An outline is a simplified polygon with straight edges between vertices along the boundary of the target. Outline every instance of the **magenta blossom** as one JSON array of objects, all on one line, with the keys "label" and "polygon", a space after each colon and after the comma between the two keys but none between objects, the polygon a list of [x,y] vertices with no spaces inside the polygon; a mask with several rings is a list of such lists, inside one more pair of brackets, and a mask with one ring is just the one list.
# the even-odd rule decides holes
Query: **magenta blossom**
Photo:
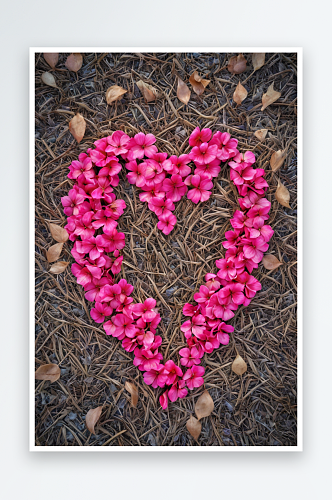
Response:
[{"label": "magenta blossom", "polygon": [[189,348],[184,348],[179,351],[179,355],[181,356],[181,360],[180,361],[181,365],[185,366],[189,368],[195,364],[196,365],[200,364],[200,358],[202,357],[196,347],[192,347],[191,349]]},{"label": "magenta blossom", "polygon": [[213,185],[210,179],[203,177],[199,175],[192,175],[186,179],[186,184],[190,185],[194,188],[190,190],[187,195],[188,199],[191,199],[193,203],[197,204],[198,202],[202,202],[206,201],[210,198],[211,192],[208,190],[212,189]]},{"label": "magenta blossom", "polygon": [[199,387],[204,384],[204,379],[201,377],[204,375],[205,371],[204,367],[200,366],[193,366],[193,367],[187,370],[183,377],[183,380],[187,382],[186,383],[189,389],[192,390],[195,388]]},{"label": "magenta blossom", "polygon": [[141,159],[145,156],[149,158],[153,157],[154,154],[157,153],[157,148],[153,144],[155,143],[156,139],[153,134],[149,134],[145,135],[144,133],[140,132],[134,136],[132,144],[130,151],[130,159]]},{"label": "magenta blossom", "polygon": [[191,134],[189,140],[189,144],[191,147],[195,147],[199,146],[203,143],[206,143],[210,141],[212,134],[212,133],[211,129],[207,128],[200,130],[197,126],[194,131]]},{"label": "magenta blossom", "polygon": [[176,224],[177,220],[175,215],[174,215],[170,212],[163,214],[159,216],[159,221],[157,225],[158,229],[159,229],[166,235],[168,235],[173,229]]},{"label": "magenta blossom", "polygon": [[167,198],[174,202],[179,201],[183,195],[187,192],[187,188],[183,181],[181,176],[177,174],[173,174],[170,178],[166,178],[163,182],[162,187],[163,189],[166,193]]},{"label": "magenta blossom", "polygon": [[217,152],[218,150],[217,145],[209,145],[209,144],[205,142],[198,146],[195,146],[192,150],[189,155],[190,159],[194,161],[196,165],[197,164],[208,164],[215,160],[216,158]]}]

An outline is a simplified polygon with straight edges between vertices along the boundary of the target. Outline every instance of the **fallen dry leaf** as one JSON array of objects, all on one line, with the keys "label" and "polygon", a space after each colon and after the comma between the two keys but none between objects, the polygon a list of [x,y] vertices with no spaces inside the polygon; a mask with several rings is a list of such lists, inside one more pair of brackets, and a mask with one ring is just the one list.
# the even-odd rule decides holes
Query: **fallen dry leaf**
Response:
[{"label": "fallen dry leaf", "polygon": [[106,92],[106,98],[107,104],[111,104],[112,102],[116,101],[122,97],[126,92],[127,94],[127,90],[117,85],[115,85],[110,87],[109,87]]},{"label": "fallen dry leaf", "polygon": [[65,66],[71,71],[77,72],[81,69],[83,62],[83,58],[82,54],[78,53],[74,53],[69,55],[65,63]]},{"label": "fallen dry leaf", "polygon": [[278,150],[272,154],[270,161],[270,165],[273,172],[277,171],[283,164],[287,154],[286,155],[286,150]]},{"label": "fallen dry leaf", "polygon": [[67,241],[69,236],[66,230],[60,226],[57,225],[53,223],[49,223],[49,226],[52,237],[58,242],[63,243]]},{"label": "fallen dry leaf", "polygon": [[200,76],[197,71],[193,71],[195,72],[190,76],[189,81],[192,86],[194,91],[197,95],[201,95],[204,91],[206,87],[210,82],[210,80],[205,79],[201,77]]},{"label": "fallen dry leaf", "polygon": [[126,381],[125,384],[125,388],[131,395],[131,403],[133,407],[136,407],[138,402],[138,391],[137,386],[133,383]]},{"label": "fallen dry leaf", "polygon": [[43,83],[49,86],[57,88],[56,82],[54,77],[51,73],[47,72],[44,72],[41,77]]},{"label": "fallen dry leaf", "polygon": [[193,416],[192,415],[188,421],[187,421],[186,425],[187,429],[194,439],[197,441],[199,436],[201,432],[201,423]]},{"label": "fallen dry leaf", "polygon": [[46,256],[49,263],[56,261],[60,256],[62,251],[63,245],[63,243],[58,243],[51,246],[46,253]]},{"label": "fallen dry leaf", "polygon": [[267,254],[266,256],[265,254],[262,260],[262,263],[266,270],[273,270],[277,268],[282,264],[275,256],[271,254]]},{"label": "fallen dry leaf", "polygon": [[252,61],[254,69],[254,71],[256,71],[262,67],[265,63],[265,53],[253,53],[252,57]]},{"label": "fallen dry leaf", "polygon": [[93,434],[95,434],[95,426],[99,419],[101,415],[103,407],[99,405],[99,407],[92,409],[90,409],[86,415],[85,424],[87,429]]},{"label": "fallen dry leaf", "polygon": [[233,100],[239,105],[241,104],[243,100],[247,97],[248,93],[246,89],[242,86],[240,82],[239,82],[233,94]]},{"label": "fallen dry leaf", "polygon": [[187,105],[190,99],[191,93],[190,89],[189,88],[180,77],[178,77],[177,96],[180,101],[186,105]]},{"label": "fallen dry leaf", "polygon": [[35,375],[35,379],[38,380],[49,380],[50,382],[54,382],[60,378],[61,372],[61,371],[58,365],[56,364],[50,363],[52,364],[46,364],[41,366],[36,370]]},{"label": "fallen dry leaf", "polygon": [[203,394],[199,397],[195,405],[195,412],[198,419],[199,420],[211,414],[214,408],[214,404],[212,399],[208,391],[205,390]]},{"label": "fallen dry leaf", "polygon": [[258,138],[259,141],[263,141],[265,138],[267,134],[268,130],[269,129],[259,129],[261,130],[257,130],[254,134],[256,138]]},{"label": "fallen dry leaf", "polygon": [[158,93],[156,89],[152,86],[150,84],[146,83],[141,80],[137,81],[136,83],[146,102],[150,102],[154,101],[158,97]]},{"label": "fallen dry leaf", "polygon": [[247,371],[247,365],[243,358],[239,355],[238,354],[232,364],[232,371],[238,375],[241,375]]},{"label": "fallen dry leaf", "polygon": [[275,197],[280,204],[288,208],[290,208],[289,202],[290,200],[290,194],[287,188],[278,180],[278,186],[275,195]]},{"label": "fallen dry leaf", "polygon": [[71,120],[69,123],[69,128],[70,132],[78,143],[83,139],[85,133],[86,127],[86,122],[83,116],[79,113],[77,113]]},{"label": "fallen dry leaf", "polygon": [[69,263],[70,262],[60,261],[59,262],[55,262],[51,267],[49,271],[54,274],[59,274],[63,272],[67,267]]},{"label": "fallen dry leaf", "polygon": [[262,105],[261,111],[262,111],[271,104],[275,102],[276,100],[280,98],[281,94],[281,93],[274,90],[274,83],[272,83],[269,87],[267,91],[262,97]]},{"label": "fallen dry leaf", "polygon": [[242,53],[237,56],[233,56],[230,60],[227,67],[228,71],[232,73],[233,74],[239,74],[245,71],[247,62]]},{"label": "fallen dry leaf", "polygon": [[55,69],[56,64],[57,65],[59,58],[59,54],[57,53],[43,53],[45,61],[49,64],[49,66],[53,69]]}]

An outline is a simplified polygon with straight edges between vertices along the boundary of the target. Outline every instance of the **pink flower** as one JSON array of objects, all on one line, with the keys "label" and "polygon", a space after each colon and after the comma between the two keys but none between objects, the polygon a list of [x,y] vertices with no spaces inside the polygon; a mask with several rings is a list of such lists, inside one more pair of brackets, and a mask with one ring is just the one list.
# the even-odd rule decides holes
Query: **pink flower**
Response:
[{"label": "pink flower", "polygon": [[235,266],[234,262],[228,259],[220,259],[216,261],[216,266],[217,266],[219,270],[217,274],[217,276],[223,279],[230,280],[232,280],[236,278],[237,274],[237,270]]},{"label": "pink flower", "polygon": [[135,336],[136,328],[134,324],[133,325],[133,320],[128,317],[124,314],[118,314],[112,317],[112,321],[110,321],[104,324],[104,328],[107,334],[120,339],[121,341],[125,337],[133,338]]},{"label": "pink flower", "polygon": [[106,217],[109,217],[115,220],[117,220],[123,213],[126,207],[126,205],[125,201],[120,199],[116,199],[114,194],[109,195],[111,200],[110,200],[109,204],[105,207],[105,213]]},{"label": "pink flower", "polygon": [[182,180],[181,176],[177,174],[172,174],[171,178],[167,178],[163,181],[162,188],[166,193],[167,198],[174,202],[179,201],[184,194],[186,193],[187,189],[187,188]]},{"label": "pink flower", "polygon": [[127,135],[123,132],[119,130],[114,132],[111,136],[107,137],[107,141],[109,145],[106,147],[105,151],[113,153],[118,156],[118,155],[125,154],[129,151],[127,147],[129,143],[130,139],[128,135]]},{"label": "pink flower", "polygon": [[98,246],[103,247],[105,248],[106,252],[112,252],[117,249],[120,250],[125,247],[125,237],[124,233],[119,232],[115,229],[114,229],[108,233],[110,234],[97,235],[96,240]]},{"label": "pink flower", "polygon": [[126,168],[131,171],[127,175],[128,182],[131,184],[135,184],[137,187],[141,187],[145,185],[146,180],[145,178],[145,174],[146,164],[144,163],[138,164],[135,160],[127,163],[126,164]]},{"label": "pink flower", "polygon": [[76,242],[78,252],[85,254],[89,253],[90,260],[94,260],[99,258],[104,252],[104,248],[98,245],[95,237],[91,237],[91,238]]},{"label": "pink flower", "polygon": [[76,222],[76,227],[74,233],[75,235],[80,236],[82,240],[88,239],[94,236],[95,230],[92,225],[92,222],[93,212],[86,212],[82,217],[77,219]]},{"label": "pink flower", "polygon": [[258,263],[263,259],[263,253],[266,252],[269,246],[262,237],[260,237],[253,239],[244,239],[244,245],[243,249],[244,255],[247,259],[253,260],[253,262]]},{"label": "pink flower", "polygon": [[156,370],[160,364],[161,359],[163,358],[162,354],[157,352],[157,350],[154,351],[142,348],[143,349],[136,348],[134,351],[135,357],[133,362],[135,366],[136,366],[142,371],[147,371]]},{"label": "pink flower", "polygon": [[234,331],[234,327],[223,322],[221,322],[218,327],[217,336],[218,341],[223,345],[228,345],[229,341],[229,336],[228,334],[233,332]]},{"label": "pink flower", "polygon": [[133,141],[133,145],[131,146],[130,153],[131,153],[129,159],[141,159],[145,156],[151,158],[157,151],[157,147],[153,145],[156,140],[154,134],[149,134],[145,135],[144,133],[140,132],[134,136]]},{"label": "pink flower", "polygon": [[197,126],[194,131],[191,134],[189,140],[189,145],[193,147],[199,146],[203,143],[206,143],[211,139],[212,133],[211,129],[207,128],[200,130]]},{"label": "pink flower", "polygon": [[175,364],[173,360],[168,360],[165,364],[165,369],[168,373],[167,374],[166,384],[168,385],[172,385],[177,381],[180,376],[180,379],[183,375],[183,373],[180,367]]},{"label": "pink flower", "polygon": [[92,160],[96,165],[96,166],[103,167],[107,165],[107,164],[115,159],[114,155],[109,156],[106,151],[105,151],[108,145],[107,138],[103,138],[93,142],[97,149],[88,149],[89,153]]},{"label": "pink flower", "polygon": [[183,154],[178,157],[174,155],[171,156],[170,159],[172,167],[169,171],[173,174],[178,174],[182,177],[184,177],[188,176],[191,172],[191,168],[187,165],[190,161],[190,158],[188,154]]},{"label": "pink flower", "polygon": [[95,175],[91,158],[84,153],[81,153],[78,160],[73,161],[69,167],[70,172],[67,176],[71,179],[78,179],[82,175],[81,180],[86,180],[89,182]]},{"label": "pink flower", "polygon": [[144,380],[144,382],[148,385],[152,385],[153,388],[162,387],[164,387],[166,383],[168,373],[164,366],[160,364],[156,369],[148,371],[143,374]]},{"label": "pink flower", "polygon": [[197,165],[194,172],[195,175],[199,175],[202,177],[206,176],[205,177],[209,179],[212,179],[213,177],[217,177],[220,171],[221,171],[220,164],[220,160],[216,159],[206,164],[205,163]]},{"label": "pink flower", "polygon": [[171,159],[167,159],[167,153],[155,153],[151,158],[159,164],[162,169],[168,172],[170,172],[172,169],[172,164]]},{"label": "pink flower", "polygon": [[231,302],[232,303],[238,306],[244,302],[244,293],[243,295],[244,285],[241,283],[233,283],[231,284],[226,286],[221,289],[218,293],[218,297],[223,299],[223,303],[228,306]]},{"label": "pink flower", "polygon": [[83,286],[83,287],[93,281],[94,278],[99,279],[101,278],[101,269],[95,266],[88,265],[84,266],[81,266],[77,264],[72,264],[71,270],[74,275],[77,279],[77,282]]},{"label": "pink flower", "polygon": [[209,300],[210,296],[210,291],[205,285],[201,285],[200,287],[200,291],[199,292],[194,294],[194,300],[198,303],[203,303],[203,304]]},{"label": "pink flower", "polygon": [[[188,199],[191,199],[193,203],[197,204],[199,201],[203,202],[208,200],[211,195],[210,189],[214,186],[210,179],[206,178],[203,178],[198,175],[192,175],[190,179],[190,183],[193,189],[189,190],[187,195]],[[187,177],[186,182],[188,178]]]},{"label": "pink flower", "polygon": [[150,160],[146,160],[144,163],[145,167],[145,184],[149,186],[150,185],[156,186],[154,185],[159,184],[165,179],[165,172],[163,171],[163,167],[157,162],[151,159]]},{"label": "pink flower", "polygon": [[94,301],[101,301],[101,291],[105,285],[109,284],[110,282],[110,278],[104,277],[100,279],[93,279],[92,282],[91,282],[84,286],[84,290],[86,291],[85,296],[85,298],[89,301],[93,302]]},{"label": "pink flower", "polygon": [[187,382],[186,383],[189,389],[192,390],[195,388],[199,387],[204,384],[204,381],[202,377],[204,375],[205,371],[204,367],[200,366],[193,366],[193,367],[187,370],[183,377],[183,380]]},{"label": "pink flower", "polygon": [[189,316],[191,317],[197,314],[198,313],[200,309],[200,305],[194,305],[187,303],[186,303],[183,308],[183,313],[185,316]]},{"label": "pink flower", "polygon": [[64,207],[64,213],[69,216],[74,215],[78,215],[79,211],[79,205],[83,203],[85,199],[85,196],[79,193],[74,189],[73,189],[69,191],[68,196],[62,197],[61,200],[62,204]]},{"label": "pink flower", "polygon": [[90,312],[91,317],[98,323],[102,323],[105,319],[106,316],[110,316],[113,312],[113,309],[105,304],[103,304],[100,302],[96,302],[95,304],[95,308],[92,308]]},{"label": "pink flower", "polygon": [[205,319],[203,315],[202,314],[198,314],[194,316],[193,315],[192,319],[185,322],[181,325],[181,331],[184,332],[185,337],[188,338],[193,334],[193,335],[197,336],[205,330]]},{"label": "pink flower", "polygon": [[147,298],[144,303],[140,303],[133,305],[132,309],[134,313],[137,317],[141,317],[145,322],[149,322],[153,320],[156,316],[158,314],[153,310],[156,306],[156,300],[152,298]]},{"label": "pink flower", "polygon": [[183,380],[178,380],[177,382],[173,384],[171,388],[168,391],[168,397],[170,401],[174,402],[179,398],[183,398],[187,395],[188,391],[185,387],[185,381]]},{"label": "pink flower", "polygon": [[160,404],[164,410],[167,409],[168,405],[168,390],[166,390],[159,398],[159,400]]},{"label": "pink flower", "polygon": [[106,195],[110,195],[113,191],[113,189],[110,184],[110,179],[109,181],[108,177],[98,176],[95,180],[95,188],[91,193],[92,198],[97,199],[104,199]]},{"label": "pink flower", "polygon": [[168,235],[173,229],[176,224],[177,220],[175,215],[174,215],[170,212],[167,213],[162,215],[160,215],[159,219],[160,219],[157,225],[158,229],[159,229],[166,235]]},{"label": "pink flower", "polygon": [[163,215],[167,214],[175,209],[174,203],[169,199],[165,199],[157,197],[153,197],[149,202],[149,209],[155,212],[155,214],[159,217]]},{"label": "pink flower", "polygon": [[200,364],[200,358],[203,356],[200,356],[198,349],[195,347],[190,348],[184,348],[179,351],[179,355],[181,356],[181,360],[180,361],[181,365],[185,366],[189,368],[195,364]]},{"label": "pink flower", "polygon": [[208,164],[215,160],[216,158],[217,152],[218,150],[217,145],[211,145],[211,146],[206,142],[198,146],[193,147],[193,148],[189,155],[190,159],[194,161],[195,163],[200,164]]},{"label": "pink flower", "polygon": [[222,161],[226,161],[230,158],[234,157],[238,153],[237,149],[238,140],[231,138],[230,134],[226,132],[222,133],[217,131],[210,142],[211,145],[215,143],[218,147],[217,158]]}]

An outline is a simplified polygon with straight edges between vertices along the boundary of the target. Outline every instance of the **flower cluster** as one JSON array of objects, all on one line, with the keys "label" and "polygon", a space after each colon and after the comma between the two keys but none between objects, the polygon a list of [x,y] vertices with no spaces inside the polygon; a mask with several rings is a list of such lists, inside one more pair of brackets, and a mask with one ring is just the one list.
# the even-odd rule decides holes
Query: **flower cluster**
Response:
[{"label": "flower cluster", "polygon": [[[216,132],[213,136],[209,128],[201,130],[197,127],[190,136],[189,143],[192,148],[189,154],[167,158],[167,153],[158,152],[153,135],[140,133],[131,138],[122,131],[116,131],[112,135],[94,142],[95,148],[90,148],[70,165],[68,177],[75,181],[73,188],[61,199],[67,219],[66,229],[73,243],[72,254],[76,262],[72,267],[72,272],[84,288],[86,300],[95,303],[90,313],[94,321],[102,323],[106,333],[121,340],[124,349],[134,354],[134,365],[141,369],[146,384],[167,389],[160,397],[161,406],[165,409],[170,401],[185,397],[188,391],[203,384],[204,367],[200,366],[204,353],[210,353],[222,344],[227,346],[232,326],[226,324],[240,304],[247,305],[262,286],[251,274],[261,260],[274,231],[265,223],[271,205],[264,196],[267,186],[263,169],[254,169],[255,156],[250,152],[238,153],[236,140],[227,133]],[[212,178],[218,176],[221,162],[229,161],[231,179],[238,189],[241,210],[237,210],[231,220],[232,230],[226,232],[225,257],[216,261],[217,274],[207,274],[199,292],[194,295],[195,305],[185,304],[183,314],[190,318],[180,326],[189,346],[179,350],[181,367],[170,360],[162,363],[163,357],[159,350],[163,339],[156,332],[161,319],[154,298],[147,298],[144,303],[133,303],[132,294],[134,287],[124,279],[115,283],[115,275],[120,273],[123,257],[119,252],[125,247],[125,235],[117,230],[118,220],[126,207],[124,200],[117,199],[113,191],[120,181],[118,175],[122,167],[121,159],[126,163],[128,181],[141,189],[140,197],[158,217],[158,228],[165,234],[169,234],[176,223],[174,202],[179,201],[184,194],[195,203],[209,199],[213,185]],[[189,164],[192,160],[195,166],[193,174]]]}]

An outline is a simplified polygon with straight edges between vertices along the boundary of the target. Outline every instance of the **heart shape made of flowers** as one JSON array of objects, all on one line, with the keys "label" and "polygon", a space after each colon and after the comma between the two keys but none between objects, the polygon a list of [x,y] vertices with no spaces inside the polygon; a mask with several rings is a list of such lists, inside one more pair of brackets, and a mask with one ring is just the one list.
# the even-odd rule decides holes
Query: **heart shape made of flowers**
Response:
[{"label": "heart shape made of flowers", "polygon": [[[177,156],[157,151],[154,134],[137,133],[132,139],[122,131],[118,130],[94,143],[95,148],[90,148],[70,164],[68,177],[76,182],[67,195],[61,199],[67,219],[65,228],[74,244],[71,252],[76,262],[72,266],[72,272],[85,290],[85,298],[95,304],[90,313],[94,321],[103,324],[106,334],[118,338],[126,351],[134,353],[134,365],[144,372],[144,382],[154,388],[167,387],[159,399],[163,409],[167,408],[169,400],[173,402],[186,396],[188,391],[203,385],[205,369],[201,364],[202,355],[229,343],[229,335],[235,329],[227,323],[234,315],[234,311],[241,305],[247,306],[262,286],[252,273],[262,259],[274,231],[266,222],[271,205],[265,196],[268,185],[264,177],[265,169],[253,168],[255,157],[251,151],[240,153],[237,148],[238,141],[225,132],[213,133],[209,127],[201,130],[197,127],[189,137],[190,153]],[[119,184],[119,174],[123,163],[128,170],[127,180],[141,189],[139,196],[158,217],[157,227],[167,236],[176,225],[175,205],[185,194],[195,204],[210,199],[213,178],[219,176],[221,162],[227,162],[230,167],[230,178],[238,190],[240,210],[236,210],[231,220],[232,230],[226,231],[223,246],[226,250],[225,257],[216,261],[217,273],[205,275],[205,283],[193,297],[195,304],[184,304],[183,313],[188,319],[180,326],[188,345],[179,351],[181,367],[171,359],[162,364],[163,356],[159,351],[163,339],[156,332],[161,319],[154,298],[147,298],[144,303],[133,303],[133,286],[123,278],[116,283],[115,278],[121,269],[123,258],[120,254],[125,245],[125,235],[117,230],[118,220],[126,207],[125,201],[116,198],[113,188]],[[196,167],[192,174],[192,163]]]}]

